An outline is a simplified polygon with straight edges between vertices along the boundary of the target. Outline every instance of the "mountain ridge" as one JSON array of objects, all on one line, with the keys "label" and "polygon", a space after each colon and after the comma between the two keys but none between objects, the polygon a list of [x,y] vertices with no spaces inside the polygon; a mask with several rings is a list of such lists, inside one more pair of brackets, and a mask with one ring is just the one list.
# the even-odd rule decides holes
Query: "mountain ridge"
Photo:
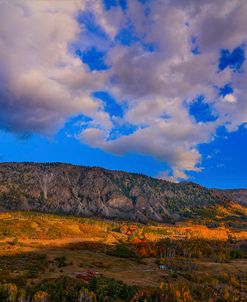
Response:
[{"label": "mountain ridge", "polygon": [[149,221],[170,222],[206,215],[213,215],[216,207],[228,206],[231,201],[239,202],[235,191],[233,200],[233,194],[225,190],[209,189],[192,182],[173,183],[166,180],[157,179],[143,174],[120,171],[114,171],[99,167],[91,167],[54,162],[50,163],[21,162],[10,162],[8,163],[0,163],[0,206],[2,210],[36,210],[40,211],[72,214],[82,216],[94,216],[113,219],[124,219],[145,222]]}]

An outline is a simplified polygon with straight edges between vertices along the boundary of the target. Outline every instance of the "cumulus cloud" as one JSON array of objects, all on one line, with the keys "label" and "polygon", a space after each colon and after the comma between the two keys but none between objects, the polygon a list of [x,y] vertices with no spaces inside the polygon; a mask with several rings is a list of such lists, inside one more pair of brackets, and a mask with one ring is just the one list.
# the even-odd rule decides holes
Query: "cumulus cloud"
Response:
[{"label": "cumulus cloud", "polygon": [[[50,135],[62,126],[69,116],[81,113],[91,118],[77,136],[83,143],[120,155],[130,152],[135,152],[150,155],[169,164],[173,172],[172,176],[164,171],[161,177],[175,179],[186,178],[186,171],[200,171],[201,156],[197,148],[198,144],[208,142],[213,138],[217,128],[223,125],[230,131],[236,130],[239,125],[247,122],[246,90],[247,84],[245,75],[246,65],[243,54],[247,40],[247,4],[245,0],[228,1],[178,0],[171,1],[165,0],[148,1],[144,4],[137,0],[127,1],[127,7],[116,6],[106,9],[102,1],[77,0],[73,1],[58,1],[4,0],[0,3],[0,106],[0,127],[17,132],[37,132]],[[106,63],[109,68],[103,71],[91,71],[75,54],[76,47],[82,52],[90,47],[97,47],[106,53]],[[202,96],[218,119],[205,122],[198,122],[190,115],[189,106],[197,97]],[[123,109],[123,117],[114,117],[108,112],[100,99],[92,97],[92,93],[98,90],[107,90]],[[90,13],[95,32],[78,21],[78,13]],[[128,43],[124,44],[124,39],[117,38],[122,31],[130,27],[134,38],[128,37]],[[219,62],[222,48],[229,54],[229,62],[220,69]],[[219,88],[229,83],[235,91],[224,96],[219,96]],[[113,138],[112,133],[125,125],[131,126],[134,131],[124,132]],[[239,57],[236,48],[241,49],[242,57],[240,62],[235,62]]]},{"label": "cumulus cloud", "polygon": [[16,0],[12,1],[1,1],[0,6],[0,88],[0,103],[1,107],[0,118],[0,125],[5,129],[13,131],[39,132],[49,134],[61,127],[68,116],[79,113],[83,113],[87,115],[95,115],[100,109],[100,104],[90,97],[91,91],[100,87],[104,81],[103,75],[91,75],[78,58],[68,52],[68,48],[71,42],[77,39],[80,30],[76,18],[77,12],[85,6],[84,1],[63,1],[59,3],[55,1],[27,1]]}]

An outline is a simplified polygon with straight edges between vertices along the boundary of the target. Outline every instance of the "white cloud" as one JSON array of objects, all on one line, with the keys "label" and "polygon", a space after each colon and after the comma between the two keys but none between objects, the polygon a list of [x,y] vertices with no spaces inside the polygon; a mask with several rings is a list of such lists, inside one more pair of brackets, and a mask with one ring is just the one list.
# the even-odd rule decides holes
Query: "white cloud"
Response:
[{"label": "white cloud", "polygon": [[78,11],[85,6],[84,1],[64,1],[60,2],[54,1],[28,1],[16,0],[14,1],[2,1],[0,5],[0,77],[1,81],[0,88],[0,104],[2,109],[0,115],[0,123],[2,127],[15,131],[39,132],[49,134],[61,127],[68,116],[79,113],[95,116],[101,111],[100,103],[90,98],[91,91],[103,87],[104,77],[101,73],[94,75],[88,72],[86,66],[82,65],[80,60],[68,51],[70,43],[77,39],[80,30],[75,17]]},{"label": "white cloud", "polygon": [[224,96],[223,100],[226,102],[231,103],[236,103],[236,99],[234,95],[232,94],[226,94],[228,95]]},{"label": "white cloud", "polygon": [[[118,7],[105,12],[101,1],[76,0],[72,1],[57,1],[5,0],[0,2],[0,104],[2,109],[0,113],[0,127],[18,132],[37,132],[50,135],[62,126],[69,116],[82,113],[92,118],[79,137],[84,143],[118,154],[133,152],[151,155],[160,160],[168,163],[173,171],[173,178],[186,178],[186,171],[199,171],[201,156],[197,150],[197,145],[211,140],[218,126],[225,124],[229,131],[236,130],[239,125],[247,122],[247,107],[246,103],[247,81],[242,73],[234,72],[229,68],[219,73],[217,67],[220,48],[227,48],[231,50],[247,41],[247,2],[243,0],[230,1],[176,0],[172,1],[160,0],[152,1],[144,7],[138,0],[129,1],[127,10],[123,11]],[[108,50],[107,63],[112,68],[103,72],[89,72],[87,67],[69,51],[69,46],[75,42],[81,47],[95,44],[96,40],[98,46]],[[97,23],[108,36],[109,41],[100,45],[98,40],[89,35],[86,42],[78,39],[86,39],[82,32],[85,28],[79,26],[76,20],[77,13],[86,9],[94,13]],[[198,95],[204,95],[205,99],[218,117],[216,121],[208,123],[197,123],[188,113],[188,106]],[[106,89],[115,96],[121,106],[123,102],[126,108],[123,118],[113,119],[105,110],[102,102],[91,97],[92,91],[100,89]],[[129,47],[115,43],[114,38],[118,32],[131,23],[140,40]],[[130,124],[136,126],[136,131],[128,135],[123,134],[112,140],[109,135],[114,128],[126,124]],[[216,87],[221,87],[230,82],[234,89],[234,93],[221,98]],[[193,36],[201,54],[196,56],[191,53]],[[146,52],[144,45],[151,44],[157,47],[156,52]],[[245,62],[242,71],[246,70]]]},{"label": "white cloud", "polygon": [[178,183],[178,181],[176,177],[171,175],[166,171],[163,171],[157,175],[157,178],[172,182],[177,183]]}]

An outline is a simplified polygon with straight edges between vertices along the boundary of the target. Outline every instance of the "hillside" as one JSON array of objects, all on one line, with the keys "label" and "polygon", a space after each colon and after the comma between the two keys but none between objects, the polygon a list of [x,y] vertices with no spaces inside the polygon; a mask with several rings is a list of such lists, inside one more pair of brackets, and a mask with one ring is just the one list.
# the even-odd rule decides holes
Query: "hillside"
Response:
[{"label": "hillside", "polygon": [[[115,171],[94,167],[87,167],[58,163],[1,163],[0,168],[0,210],[36,210],[46,212],[65,213],[83,216],[94,216],[108,218],[126,219],[144,222],[150,221],[171,222],[187,218],[224,216],[225,210],[219,213],[217,209],[232,209],[236,208],[230,201],[230,197],[225,194],[220,194],[216,191],[205,188],[194,183],[184,182],[177,184],[137,174]],[[237,205],[237,210],[231,210],[229,215],[245,216],[247,210]]]},{"label": "hillside", "polygon": [[221,190],[221,191],[225,196],[227,198],[235,201],[245,206],[247,205],[247,189],[229,189],[227,190]]}]

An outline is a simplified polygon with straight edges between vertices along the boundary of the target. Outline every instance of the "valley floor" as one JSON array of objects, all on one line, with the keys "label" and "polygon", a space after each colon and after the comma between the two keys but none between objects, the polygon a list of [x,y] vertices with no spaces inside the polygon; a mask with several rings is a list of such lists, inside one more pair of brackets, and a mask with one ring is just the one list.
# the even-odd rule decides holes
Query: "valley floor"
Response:
[{"label": "valley floor", "polygon": [[[0,302],[1,294],[9,283],[16,287],[16,301],[26,301],[18,299],[19,291],[23,290],[29,293],[30,297],[36,294],[29,288],[45,292],[48,299],[54,294],[48,285],[44,288],[44,282],[53,283],[62,278],[74,279],[95,295],[95,301],[140,301],[146,294],[148,301],[247,301],[247,275],[246,246],[247,231],[226,227],[222,225],[215,228],[209,228],[204,225],[193,225],[190,221],[176,226],[162,225],[144,225],[135,223],[99,220],[26,212],[10,212],[0,214]],[[90,285],[93,279],[106,280],[107,286],[113,282],[124,282],[132,294],[132,298],[119,296],[114,298],[108,293],[108,298],[103,300],[98,291],[103,290],[106,286],[95,288]],[[31,300],[36,301],[58,301],[60,300]],[[68,299],[63,301],[84,301]],[[156,298],[151,297],[156,294]]]}]

